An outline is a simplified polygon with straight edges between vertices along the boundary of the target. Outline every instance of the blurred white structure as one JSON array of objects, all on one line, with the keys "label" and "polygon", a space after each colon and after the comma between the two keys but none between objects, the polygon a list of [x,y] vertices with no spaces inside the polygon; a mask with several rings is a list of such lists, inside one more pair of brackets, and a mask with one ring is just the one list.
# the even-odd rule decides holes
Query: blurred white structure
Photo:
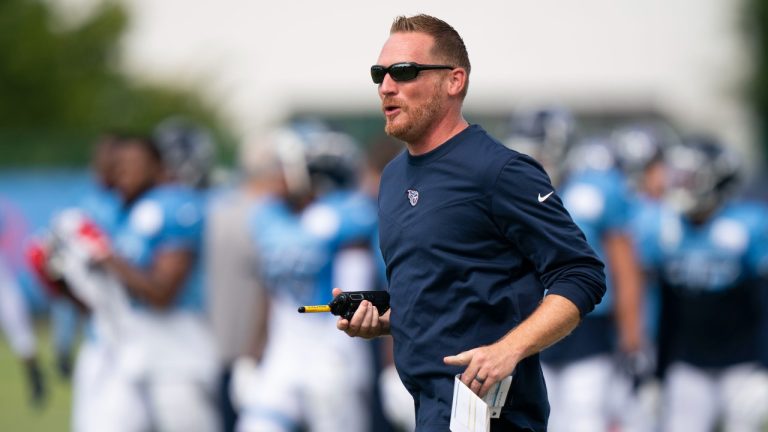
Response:
[{"label": "blurred white structure", "polygon": [[[377,111],[379,99],[367,73],[388,35],[389,24],[396,15],[425,12],[446,20],[464,37],[473,66],[466,110],[474,112],[499,111],[545,103],[561,103],[584,109],[646,109],[662,111],[683,127],[714,131],[743,150],[751,148],[750,122],[741,98],[748,64],[739,25],[742,2],[727,0],[580,0],[490,0],[479,3],[432,0],[417,2],[402,0],[372,3],[350,0],[263,2],[248,0],[124,0],[133,15],[133,26],[125,42],[124,64],[137,75],[158,79],[204,83],[206,93],[228,113],[241,134],[248,134],[299,109],[342,112]],[[62,5],[87,5],[100,0],[49,0]]]}]

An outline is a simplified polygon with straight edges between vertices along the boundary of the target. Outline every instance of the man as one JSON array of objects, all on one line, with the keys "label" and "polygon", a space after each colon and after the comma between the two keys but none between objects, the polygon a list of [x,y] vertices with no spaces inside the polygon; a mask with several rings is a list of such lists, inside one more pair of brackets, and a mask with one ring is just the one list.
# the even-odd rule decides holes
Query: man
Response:
[{"label": "man", "polygon": [[96,275],[75,279],[70,268],[68,281],[73,288],[93,285],[90,292],[103,294],[113,285],[117,285],[113,299],[104,302],[94,295],[90,303],[94,314],[102,313],[111,331],[106,334],[114,360],[101,370],[103,382],[99,387],[99,397],[91,408],[94,415],[82,423],[77,430],[117,430],[126,431],[149,430],[218,430],[218,422],[212,402],[216,365],[214,348],[204,320],[204,301],[199,271],[200,248],[202,229],[202,210],[197,194],[189,188],[173,181],[174,175],[167,170],[159,150],[150,139],[142,137],[124,137],[115,151],[115,186],[122,203],[111,237],[103,234],[97,225],[86,218],[64,216],[62,224],[72,227],[73,243],[86,255],[92,267],[104,274],[97,284],[88,281]]},{"label": "man", "polygon": [[657,342],[661,297],[661,292],[653,266],[654,238],[643,234],[649,231],[646,226],[656,226],[660,214],[668,211],[662,199],[667,185],[664,152],[678,142],[679,138],[674,130],[662,123],[642,123],[623,125],[612,132],[610,141],[617,164],[628,180],[629,187],[629,232],[632,238],[634,250],[644,276],[642,319],[645,347],[635,358],[627,357],[624,365],[625,379],[614,380],[614,393],[610,397],[622,430],[633,431],[648,431],[657,430],[661,386],[660,377],[654,373],[657,365]]},{"label": "man", "polygon": [[350,137],[314,124],[299,123],[271,135],[264,143],[276,148],[287,193],[265,197],[253,206],[249,221],[249,233],[258,257],[258,269],[270,296],[267,340],[261,362],[249,372],[251,386],[240,385],[244,371],[238,364],[233,379],[237,391],[235,399],[242,405],[236,429],[241,432],[289,432],[301,427],[312,432],[362,431],[368,428],[372,384],[370,350],[363,341],[350,339],[333,329],[334,316],[327,314],[303,315],[297,313],[297,306],[305,304],[326,304],[331,301],[331,286],[347,286],[362,290],[373,289],[376,268],[369,249],[376,222],[375,208],[368,198],[354,190],[357,170],[356,146]]},{"label": "man", "polygon": [[268,301],[264,287],[254,266],[257,259],[253,245],[249,237],[242,234],[248,231],[250,211],[254,204],[280,188],[280,171],[271,154],[264,146],[250,142],[243,145],[240,160],[243,179],[233,187],[213,197],[207,206],[205,237],[205,263],[206,291],[209,302],[209,315],[223,369],[219,384],[219,407],[226,432],[234,431],[237,423],[237,413],[230,397],[230,387],[236,365],[260,360],[266,338],[266,321]]},{"label": "man", "polygon": [[648,257],[662,290],[662,302],[659,345],[661,366],[665,368],[661,428],[665,431],[712,431],[719,422],[726,431],[761,431],[768,416],[768,374],[760,364],[764,290],[768,269],[768,242],[767,213],[764,205],[733,200],[732,195],[740,177],[740,163],[734,154],[711,137],[690,137],[666,151],[667,168],[670,184],[666,197],[678,212],[658,211],[654,223],[645,224],[641,235],[649,249]]},{"label": "man", "polygon": [[415,400],[417,431],[446,431],[449,425],[455,373],[477,394],[484,396],[492,385],[514,373],[514,378],[500,419],[490,422],[493,430],[545,430],[549,408],[537,353],[569,333],[605,293],[604,269],[565,210],[541,167],[529,158],[506,148],[477,125],[470,126],[460,112],[467,89],[470,64],[461,36],[444,21],[425,15],[398,17],[371,73],[379,92],[386,121],[385,132],[406,142],[408,151],[395,158],[384,170],[379,198],[381,248],[387,268],[392,308],[380,318],[369,302],[364,302],[350,321],[340,319],[336,326],[351,336],[372,337],[391,333],[394,339],[395,361],[401,378]]}]

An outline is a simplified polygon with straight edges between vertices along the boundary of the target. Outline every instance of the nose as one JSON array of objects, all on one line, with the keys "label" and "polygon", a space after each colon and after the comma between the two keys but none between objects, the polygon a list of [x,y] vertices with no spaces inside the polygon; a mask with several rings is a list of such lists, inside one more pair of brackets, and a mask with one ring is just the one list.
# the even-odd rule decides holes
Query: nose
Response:
[{"label": "nose", "polygon": [[397,93],[398,87],[397,83],[393,80],[389,74],[387,73],[384,78],[381,84],[379,84],[378,91],[381,96],[385,96],[392,95]]}]

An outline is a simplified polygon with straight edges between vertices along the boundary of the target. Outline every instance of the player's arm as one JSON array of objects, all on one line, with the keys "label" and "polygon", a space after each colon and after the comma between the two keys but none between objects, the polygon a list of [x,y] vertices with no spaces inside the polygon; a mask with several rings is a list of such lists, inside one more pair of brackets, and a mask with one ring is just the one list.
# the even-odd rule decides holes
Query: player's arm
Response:
[{"label": "player's arm", "polygon": [[191,250],[180,249],[164,249],[158,252],[151,267],[147,270],[139,269],[118,256],[111,254],[101,261],[105,268],[109,269],[126,287],[132,295],[157,308],[165,308],[170,306],[176,298],[193,267],[195,255]]},{"label": "player's arm", "polygon": [[642,322],[642,276],[631,239],[624,233],[617,230],[605,236],[603,243],[607,265],[612,269],[615,291],[615,313],[619,334],[619,341],[621,350],[626,353],[635,352],[642,348],[643,343]]}]

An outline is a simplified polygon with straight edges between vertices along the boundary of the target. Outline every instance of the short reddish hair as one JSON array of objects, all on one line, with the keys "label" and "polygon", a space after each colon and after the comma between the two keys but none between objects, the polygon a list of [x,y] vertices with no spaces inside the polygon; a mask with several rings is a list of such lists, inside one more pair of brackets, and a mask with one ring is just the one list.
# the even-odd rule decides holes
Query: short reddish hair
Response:
[{"label": "short reddish hair", "polygon": [[432,54],[449,65],[465,69],[467,74],[467,79],[461,95],[463,99],[466,95],[469,83],[469,76],[471,67],[466,48],[462,38],[455,29],[445,22],[437,18],[424,14],[420,14],[409,17],[403,16],[399,16],[395,18],[390,29],[390,34],[398,33],[413,32],[424,33],[433,37],[434,43]]}]

